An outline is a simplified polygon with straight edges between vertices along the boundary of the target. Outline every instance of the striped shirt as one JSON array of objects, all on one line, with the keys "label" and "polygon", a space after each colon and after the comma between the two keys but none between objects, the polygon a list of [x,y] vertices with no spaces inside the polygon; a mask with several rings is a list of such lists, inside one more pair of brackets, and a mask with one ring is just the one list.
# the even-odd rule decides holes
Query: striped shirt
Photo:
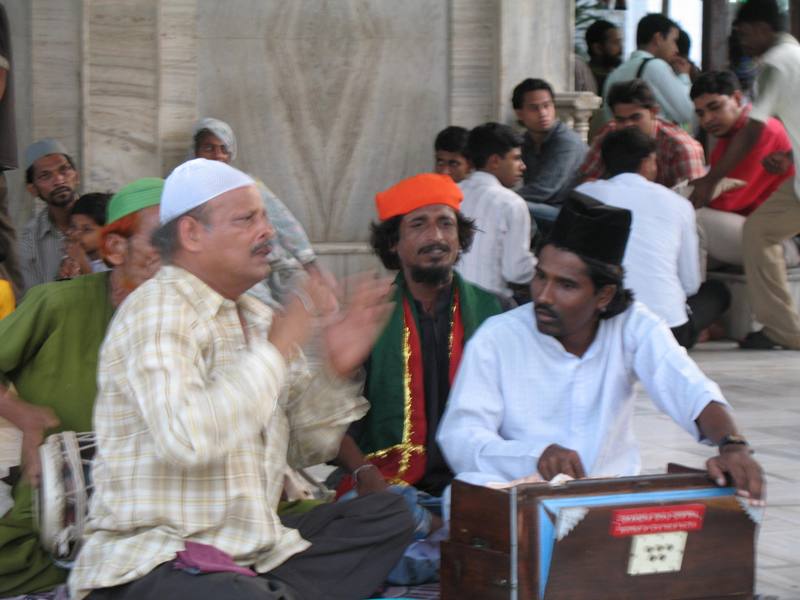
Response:
[{"label": "striped shirt", "polygon": [[35,285],[51,282],[56,280],[61,263],[65,255],[64,248],[65,236],[50,219],[48,210],[45,206],[37,212],[28,222],[23,229],[19,244],[19,265],[23,276],[24,288],[23,293]]},{"label": "striped shirt", "polygon": [[276,513],[286,465],[299,468],[334,458],[347,425],[367,413],[367,402],[357,395],[356,384],[335,380],[322,373],[312,377],[302,359],[288,365],[267,339],[272,311],[246,294],[235,301],[225,299],[187,271],[168,265],[131,294],[116,313],[101,349],[94,420],[98,446],[92,473],[95,485],[85,543],[68,581],[73,599],[83,598],[92,590],[137,580],[184,549],[187,540],[211,545],[231,555],[238,564],[266,573],[310,545],[296,531],[283,526]]}]

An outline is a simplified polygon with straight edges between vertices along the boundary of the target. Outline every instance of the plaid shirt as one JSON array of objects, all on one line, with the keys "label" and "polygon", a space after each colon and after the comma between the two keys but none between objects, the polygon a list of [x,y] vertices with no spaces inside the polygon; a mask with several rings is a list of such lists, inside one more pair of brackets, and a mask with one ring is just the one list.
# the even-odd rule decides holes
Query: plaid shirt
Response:
[{"label": "plaid shirt", "polygon": [[92,473],[95,485],[85,543],[68,581],[73,599],[81,599],[93,589],[113,586],[139,579],[155,567],[174,558],[188,540],[211,545],[231,555],[236,562],[266,573],[309,545],[295,530],[284,527],[276,514],[286,463],[297,468],[331,459],[335,455],[347,425],[367,413],[367,402],[357,395],[357,384],[335,381],[322,374],[312,377],[301,360],[288,366],[267,339],[272,311],[260,302],[244,295],[235,302],[225,299],[187,271],[169,265],[135,291],[118,310],[101,349],[94,419],[98,446]]},{"label": "plaid shirt", "polygon": [[[670,188],[685,180],[692,180],[703,176],[706,172],[703,146],[681,128],[658,117],[656,121],[656,150],[657,172],[656,182]],[[609,132],[616,129],[616,122],[611,121],[599,131],[580,170],[581,180],[602,179],[605,174],[605,167],[601,155],[602,141]]]}]

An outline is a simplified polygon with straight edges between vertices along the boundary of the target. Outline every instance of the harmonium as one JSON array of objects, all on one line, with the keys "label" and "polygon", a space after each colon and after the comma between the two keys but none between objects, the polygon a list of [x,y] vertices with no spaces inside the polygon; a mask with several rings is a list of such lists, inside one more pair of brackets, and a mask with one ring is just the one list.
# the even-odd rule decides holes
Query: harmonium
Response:
[{"label": "harmonium", "polygon": [[752,507],[730,487],[718,487],[711,482],[705,472],[670,464],[666,474],[623,478],[574,480],[557,486],[542,482],[497,489],[455,481],[452,487],[450,539],[442,544],[441,593],[442,600],[480,599],[485,600],[614,600],[753,599],[754,589],[755,535],[764,509]]}]

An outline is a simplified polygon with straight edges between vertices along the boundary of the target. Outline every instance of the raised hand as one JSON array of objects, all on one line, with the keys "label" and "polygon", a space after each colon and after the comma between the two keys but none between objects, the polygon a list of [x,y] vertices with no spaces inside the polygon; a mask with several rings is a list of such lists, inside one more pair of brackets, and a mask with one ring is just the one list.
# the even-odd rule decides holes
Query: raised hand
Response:
[{"label": "raised hand", "polygon": [[323,343],[329,366],[334,373],[344,377],[350,376],[365,361],[393,308],[393,303],[388,300],[392,280],[388,278],[377,279],[363,275],[355,285],[355,290],[346,304],[347,308],[339,317],[326,326],[323,332]]}]

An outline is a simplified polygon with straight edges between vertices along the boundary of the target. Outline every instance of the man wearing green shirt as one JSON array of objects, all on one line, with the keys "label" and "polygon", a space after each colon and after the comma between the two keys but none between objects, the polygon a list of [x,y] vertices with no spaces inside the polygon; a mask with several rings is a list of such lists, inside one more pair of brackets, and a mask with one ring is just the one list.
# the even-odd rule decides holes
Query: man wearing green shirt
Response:
[{"label": "man wearing green shirt", "polygon": [[[39,483],[40,467],[38,448],[47,434],[63,430],[90,431],[96,388],[96,375],[99,349],[115,309],[137,286],[152,276],[160,266],[158,254],[149,241],[158,223],[158,209],[163,183],[160,178],[145,178],[123,187],[109,202],[107,224],[103,230],[101,247],[105,260],[112,265],[111,271],[83,276],[72,280],[48,283],[31,288],[19,308],[0,323],[0,414],[22,431],[22,478],[13,488],[14,507],[0,519],[0,597],[48,590],[66,580],[66,571],[56,566],[40,544],[33,524],[32,490]],[[7,388],[13,382],[16,393]]]}]

